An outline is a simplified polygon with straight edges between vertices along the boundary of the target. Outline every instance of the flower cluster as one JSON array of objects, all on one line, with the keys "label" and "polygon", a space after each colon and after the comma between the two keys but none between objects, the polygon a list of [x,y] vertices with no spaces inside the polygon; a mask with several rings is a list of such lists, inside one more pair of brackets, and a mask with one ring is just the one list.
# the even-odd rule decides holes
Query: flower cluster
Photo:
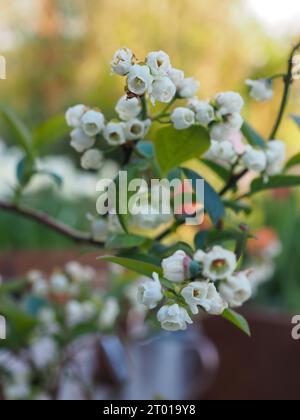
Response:
[{"label": "flower cluster", "polygon": [[[171,120],[175,128],[179,130],[186,129],[195,124],[199,124],[204,127],[208,127],[211,139],[211,146],[205,156],[209,160],[228,166],[234,165],[261,173],[267,176],[273,176],[281,173],[285,159],[285,143],[279,140],[274,140],[268,143],[264,149],[259,149],[252,146],[241,143],[240,148],[235,144],[234,138],[241,128],[244,122],[241,113],[244,102],[242,98],[238,93],[233,92],[219,93],[212,101],[204,101],[194,98],[188,102],[188,106],[177,108],[171,113]],[[256,95],[266,99],[270,92],[267,92],[268,83],[264,80],[255,82],[251,80],[252,92],[252,96]]]},{"label": "flower cluster", "polygon": [[[265,150],[257,149],[249,145],[237,148],[233,140],[234,135],[240,131],[244,122],[241,112],[244,105],[244,99],[236,92],[228,92],[220,93],[210,100],[201,100],[195,96],[200,84],[194,78],[185,78],[184,72],[172,67],[170,58],[165,52],[161,51],[149,53],[143,62],[139,62],[131,50],[125,47],[116,52],[111,64],[112,72],[126,78],[126,94],[119,99],[115,108],[118,118],[107,123],[103,114],[98,110],[89,108],[83,105],[77,105],[67,110],[66,119],[69,126],[73,128],[71,135],[71,145],[77,152],[82,153],[81,165],[84,170],[99,170],[104,163],[104,156],[102,151],[94,147],[98,137],[102,137],[108,145],[117,147],[126,143],[138,141],[144,139],[151,125],[153,120],[145,109],[145,102],[148,96],[153,103],[160,102],[170,104],[176,99],[187,99],[186,106],[176,107],[169,115],[170,121],[176,130],[185,130],[195,125],[199,125],[208,129],[211,139],[211,146],[206,155],[207,159],[229,166],[237,166],[258,172],[268,177],[281,173],[285,157],[285,144],[277,139],[267,145]],[[270,100],[273,96],[273,79],[246,80],[246,84],[250,87],[250,96],[258,101]]]},{"label": "flower cluster", "polygon": [[279,140],[273,140],[266,144],[264,148],[252,147],[254,146],[241,144],[241,148],[238,148],[234,142],[229,140],[222,142],[213,141],[209,150],[206,154],[206,158],[222,165],[229,166],[235,165],[241,168],[250,170],[262,174],[267,178],[270,176],[278,175],[282,172],[286,156],[286,147],[284,142]]},{"label": "flower cluster", "polygon": [[10,347],[10,333],[4,350],[0,350],[0,377],[1,397],[10,400],[50,400],[60,398],[60,393],[67,392],[67,377],[72,381],[73,387],[69,392],[73,398],[75,383],[81,394],[86,385],[85,381],[92,381],[88,385],[90,392],[95,388],[94,377],[89,379],[87,374],[82,378],[72,374],[81,367],[81,352],[88,350],[90,354],[93,348],[93,339],[95,332],[100,331],[107,333],[112,332],[116,325],[120,312],[121,301],[117,300],[110,292],[99,287],[99,279],[94,268],[71,261],[61,270],[56,270],[48,276],[36,270],[29,272],[26,276],[29,282],[29,287],[16,305],[19,305],[18,310],[23,311],[24,307],[28,308],[27,318],[31,316],[32,309],[35,317],[34,327],[22,330],[22,337],[18,337],[22,345],[15,351],[15,345]]},{"label": "flower cluster", "polygon": [[153,273],[153,280],[145,281],[139,286],[138,301],[151,310],[163,303],[158,312],[157,317],[163,329],[170,331],[185,330],[188,324],[192,324],[191,315],[199,314],[199,308],[211,315],[222,315],[227,308],[238,308],[251,298],[252,290],[250,281],[247,272],[235,272],[237,267],[237,259],[234,253],[219,246],[215,246],[207,252],[198,249],[192,260],[184,251],[179,251],[162,261],[163,276],[160,280],[158,273]]},{"label": "flower cluster", "polygon": [[262,102],[267,101],[272,99],[274,95],[273,84],[273,80],[269,78],[265,78],[263,79],[253,80],[247,79],[245,83],[250,89],[250,94],[251,98],[252,98],[258,102]]},{"label": "flower cluster", "polygon": [[164,51],[150,52],[142,63],[138,61],[131,50],[127,48],[123,48],[116,52],[111,64],[112,70],[115,73],[122,76],[126,76],[127,80],[127,91],[130,96],[140,97],[147,94],[149,95],[152,103],[155,105],[156,101],[169,104],[176,96],[179,98],[192,98],[196,93],[199,87],[199,82],[192,78],[186,78],[183,71],[172,67],[170,58]]},{"label": "flower cluster", "polygon": [[[28,273],[27,277],[31,284],[31,288],[33,295],[43,299],[53,305],[63,303],[64,305],[63,313],[57,318],[55,310],[49,306],[41,309],[39,313],[39,319],[45,330],[51,333],[57,333],[62,332],[64,328],[73,328],[81,324],[92,322],[96,322],[99,328],[108,329],[113,326],[119,314],[119,306],[116,300],[112,298],[105,298],[100,291],[95,285],[97,278],[96,272],[91,266],[83,266],[75,261],[71,261],[65,266],[64,270],[56,271],[47,278],[39,271],[33,271]],[[64,319],[62,324],[57,321]]]},{"label": "flower cluster", "polygon": [[216,95],[211,101],[201,100],[196,97],[190,98],[186,107],[175,108],[171,115],[171,120],[175,129],[180,130],[186,129],[196,124],[209,129],[212,140],[220,141],[224,141],[228,139],[232,130],[239,130],[243,124],[243,119],[240,113],[244,104],[242,97],[238,93],[232,92],[226,92]]},{"label": "flower cluster", "polygon": [[265,149],[256,149],[249,145],[246,148],[245,152],[242,157],[242,162],[245,167],[250,170],[264,174],[266,177],[278,175],[282,172],[286,155],[286,147],[284,142],[279,140],[273,140],[267,144]]},{"label": "flower cluster", "polygon": [[112,72],[127,78],[126,85],[126,94],[119,99],[115,108],[118,118],[107,122],[102,112],[97,109],[91,109],[81,104],[69,108],[66,113],[67,124],[73,129],[71,133],[71,146],[79,153],[83,154],[81,158],[81,167],[86,170],[99,170],[103,164],[104,156],[102,151],[95,147],[96,141],[101,137],[109,146],[116,147],[130,142],[144,139],[151,125],[151,118],[148,118],[148,113],[143,110],[143,102],[148,94],[152,103],[160,102],[169,104],[176,98],[193,98],[199,87],[199,82],[192,78],[185,78],[183,71],[173,68],[168,55],[162,51],[149,53],[144,62],[138,62],[131,50],[124,48],[115,53],[111,66]]},{"label": "flower cluster", "polygon": [[73,128],[71,135],[71,145],[78,153],[82,153],[81,162],[82,169],[98,171],[104,163],[104,155],[102,151],[94,147],[98,138],[103,138],[106,143],[111,146],[117,146],[125,144],[128,141],[133,141],[143,139],[151,125],[150,119],[144,120],[137,118],[141,112],[141,101],[137,98],[128,98],[126,94],[118,102],[116,106],[116,111],[119,115],[120,121],[111,121],[106,124],[104,114],[98,110],[92,110],[83,105],[77,105],[68,109],[66,115],[66,120],[69,126]]}]

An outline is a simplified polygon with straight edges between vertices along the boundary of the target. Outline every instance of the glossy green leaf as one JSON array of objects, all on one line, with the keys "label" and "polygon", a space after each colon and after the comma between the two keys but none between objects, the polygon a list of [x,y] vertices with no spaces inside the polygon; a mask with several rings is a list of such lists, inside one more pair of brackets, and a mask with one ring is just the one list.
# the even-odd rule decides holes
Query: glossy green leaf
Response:
[{"label": "glossy green leaf", "polygon": [[104,260],[111,263],[114,263],[139,274],[144,276],[151,277],[154,272],[158,273],[161,277],[162,271],[161,267],[139,260],[132,259],[128,258],[109,256],[105,256],[103,257],[99,257],[99,259]]},{"label": "glossy green leaf", "polygon": [[208,150],[210,143],[210,138],[207,130],[199,126],[194,126],[186,130],[177,130],[171,126],[168,126],[157,131],[154,143],[156,159],[163,174],[166,175],[171,170],[183,163],[193,158],[199,157]]},{"label": "glossy green leaf", "polygon": [[9,108],[2,105],[0,108],[0,115],[5,123],[9,129],[14,140],[18,145],[22,147],[26,154],[32,160],[34,155],[33,151],[32,136],[30,131],[20,118]]},{"label": "glossy green leaf", "polygon": [[266,181],[262,178],[255,179],[252,183],[251,186],[251,192],[248,194],[251,195],[262,191],[281,188],[290,188],[300,186],[300,176],[289,176],[280,175],[272,177],[267,181]]},{"label": "glossy green leaf", "polygon": [[207,159],[201,159],[202,164],[203,163],[209,168],[221,179],[225,182],[227,182],[229,179],[230,175],[230,171],[214,162]]},{"label": "glossy green leaf", "polygon": [[286,171],[290,169],[295,166],[300,165],[300,153],[296,155],[291,158],[287,163],[285,167],[285,169]]},{"label": "glossy green leaf", "polygon": [[206,245],[208,246],[219,245],[222,243],[227,242],[231,242],[235,245],[239,237],[239,231],[231,229],[225,229],[221,230],[217,229],[213,229],[215,230],[210,230],[206,239]]},{"label": "glossy green leaf", "polygon": [[255,130],[251,125],[246,122],[243,123],[242,130],[241,130],[244,136],[252,146],[257,147],[264,149],[267,147],[266,143],[262,136],[260,136],[259,132],[258,134]]},{"label": "glossy green leaf", "polygon": [[225,206],[225,208],[231,209],[233,211],[237,214],[243,212],[247,215],[251,214],[252,210],[252,208],[246,204],[240,201],[237,201],[223,200],[223,202]]},{"label": "glossy green leaf", "polygon": [[152,252],[153,248],[152,247],[151,252],[151,253],[144,255],[146,254],[138,254],[134,251],[134,255],[131,250],[123,250],[119,253],[118,254],[119,257],[130,259],[134,259],[136,261],[141,261],[141,262],[150,264],[150,265],[159,267],[161,262],[161,255],[158,257],[153,254],[156,254]]},{"label": "glossy green leaf", "polygon": [[170,246],[165,248],[162,253],[163,258],[166,258],[172,255],[176,252],[180,250],[180,251],[184,251],[185,253],[191,257],[193,257],[194,253],[194,251],[192,247],[188,244],[182,241],[180,241]]},{"label": "glossy green leaf", "polygon": [[135,235],[118,234],[116,235],[112,235],[106,242],[105,247],[108,249],[120,249],[133,248],[141,246],[147,241],[147,238]]},{"label": "glossy green leaf", "polygon": [[251,333],[249,325],[245,318],[231,309],[226,309],[228,310],[225,310],[222,316],[223,318],[227,320],[234,325],[239,329],[244,332],[247,336],[251,337]]}]

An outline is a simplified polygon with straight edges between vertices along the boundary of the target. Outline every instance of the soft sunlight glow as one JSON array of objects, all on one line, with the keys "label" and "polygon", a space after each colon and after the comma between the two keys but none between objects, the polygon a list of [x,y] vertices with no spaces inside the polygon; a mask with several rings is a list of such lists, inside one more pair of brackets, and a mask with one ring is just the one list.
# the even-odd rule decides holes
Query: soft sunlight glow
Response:
[{"label": "soft sunlight glow", "polygon": [[272,35],[276,35],[280,36],[284,34],[289,34],[293,35],[299,33],[300,29],[299,25],[300,17],[300,0],[245,0],[248,4],[249,8],[253,11],[266,27],[266,29],[271,31]]}]

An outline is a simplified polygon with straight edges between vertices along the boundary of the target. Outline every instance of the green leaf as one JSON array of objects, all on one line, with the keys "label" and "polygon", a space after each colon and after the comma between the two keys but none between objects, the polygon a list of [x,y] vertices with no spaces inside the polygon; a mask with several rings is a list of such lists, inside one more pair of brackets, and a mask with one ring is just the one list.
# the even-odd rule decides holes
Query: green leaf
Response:
[{"label": "green leaf", "polygon": [[171,126],[168,126],[157,131],[154,143],[156,159],[162,172],[164,175],[181,164],[193,158],[199,157],[208,150],[210,143],[210,138],[207,130],[199,126],[194,126],[186,130],[177,130]]},{"label": "green leaf", "polygon": [[103,257],[99,257],[100,260],[104,260],[108,262],[114,263],[134,272],[148,277],[152,277],[152,274],[155,272],[162,276],[162,269],[159,267],[152,264],[133,259],[120,257],[109,256],[105,256]]},{"label": "green leaf", "polygon": [[252,146],[257,147],[264,149],[267,147],[265,140],[255,131],[253,127],[252,127],[246,122],[243,123],[242,130],[241,130],[244,136]]},{"label": "green leaf", "polygon": [[285,171],[286,171],[295,166],[300,165],[300,153],[296,155],[291,158],[287,163],[285,167]]},{"label": "green leaf", "polygon": [[237,214],[243,212],[247,215],[250,215],[252,212],[252,208],[246,204],[240,201],[237,201],[223,200],[223,202],[225,206],[225,208],[228,208],[232,210]]},{"label": "green leaf", "polygon": [[235,252],[237,259],[238,263],[239,262],[241,258],[242,258],[246,248],[248,237],[249,239],[249,229],[245,227],[245,229],[240,232],[239,233],[236,245]]},{"label": "green leaf", "polygon": [[132,256],[132,252],[128,250],[124,250],[117,255],[120,257],[129,259],[133,259],[136,261],[140,261],[144,263],[148,263],[151,265],[159,267],[160,265],[161,259],[161,255],[158,257],[154,255],[153,255],[152,251],[148,254],[139,254],[135,253]]},{"label": "green leaf", "polygon": [[251,333],[249,325],[245,318],[231,309],[226,309],[222,315],[223,318],[227,320],[250,337],[251,337]]},{"label": "green leaf", "polygon": [[193,257],[194,253],[194,251],[192,247],[188,244],[182,241],[178,241],[180,242],[176,242],[175,244],[165,248],[163,252],[163,256],[164,258],[168,257],[172,255],[176,252],[180,250],[180,251],[184,251],[185,253],[191,257]]},{"label": "green leaf", "polygon": [[1,306],[1,314],[7,318],[12,325],[13,330],[15,335],[16,334],[24,335],[30,332],[37,324],[37,320],[36,320],[24,311],[17,306],[14,301],[4,298],[6,299],[1,299],[0,308]]},{"label": "green leaf", "polygon": [[296,123],[299,128],[300,128],[300,116],[292,115],[291,116],[291,117],[295,123]]},{"label": "green leaf", "polygon": [[196,187],[196,181],[199,179],[204,181],[204,206],[212,221],[216,226],[225,215],[225,208],[223,202],[218,194],[208,182],[203,179],[200,175],[195,172],[191,170],[186,168],[182,168],[183,171],[187,179],[191,180],[194,191]]},{"label": "green leaf", "polygon": [[217,175],[224,181],[226,182],[229,180],[230,176],[230,171],[214,162],[207,159],[201,159],[200,161],[206,165],[208,167]]},{"label": "green leaf", "polygon": [[33,133],[33,145],[38,148],[52,144],[61,139],[65,137],[69,132],[69,128],[65,121],[65,117],[62,113],[61,115],[57,115],[49,119],[45,122],[36,128]]},{"label": "green leaf", "polygon": [[222,230],[216,229],[214,230],[210,230],[206,239],[206,244],[207,246],[211,246],[219,244],[226,242],[231,242],[236,243],[239,237],[239,231],[231,229],[226,229]]},{"label": "green leaf", "polygon": [[[0,296],[10,294],[19,292],[25,288],[27,284],[27,281],[23,279],[17,279],[19,280],[14,280],[6,282],[0,285]],[[0,306],[0,313],[1,311],[1,304]]]},{"label": "green leaf", "polygon": [[252,183],[251,186],[251,192],[248,194],[250,195],[263,191],[272,189],[285,188],[290,188],[300,186],[300,176],[289,176],[280,175],[272,177],[267,181],[266,181],[262,178],[255,179]]},{"label": "green leaf", "polygon": [[107,241],[105,245],[106,249],[122,249],[133,248],[141,246],[147,241],[147,238],[135,235],[118,234],[116,235],[112,235]]},{"label": "green leaf", "polygon": [[8,127],[14,140],[21,146],[26,153],[29,158],[33,159],[34,155],[32,141],[32,136],[30,131],[20,118],[9,108],[2,105],[0,108],[0,115],[5,123]]}]

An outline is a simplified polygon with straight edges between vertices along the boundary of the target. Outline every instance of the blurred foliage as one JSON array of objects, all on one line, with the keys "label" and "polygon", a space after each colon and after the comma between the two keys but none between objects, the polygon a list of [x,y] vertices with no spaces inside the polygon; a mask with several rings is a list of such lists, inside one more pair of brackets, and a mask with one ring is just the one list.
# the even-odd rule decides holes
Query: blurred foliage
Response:
[{"label": "blurred foliage", "polygon": [[[8,251],[15,251],[28,248],[31,249],[69,249],[75,247],[75,243],[67,239],[43,226],[31,221],[23,219],[16,215],[4,213],[2,211],[0,219],[0,230],[1,234],[0,249]],[[72,200],[62,199],[62,197],[55,194],[53,190],[45,190],[31,196],[25,196],[24,203],[33,208],[46,211],[54,217],[61,221],[66,223],[72,227],[81,230],[89,230],[89,223],[85,215],[95,204],[88,200]]]},{"label": "blurred foliage", "polygon": [[273,281],[261,286],[259,290],[259,294],[257,298],[258,302],[270,304],[277,307],[287,308],[292,311],[300,311],[300,269],[298,264],[300,257],[299,237],[300,231],[300,219],[299,194],[294,193],[285,198],[270,196],[265,200],[259,203],[262,209],[261,215],[265,225],[273,227],[278,233],[279,237],[283,244],[283,249],[281,255],[277,258],[276,271]]}]

